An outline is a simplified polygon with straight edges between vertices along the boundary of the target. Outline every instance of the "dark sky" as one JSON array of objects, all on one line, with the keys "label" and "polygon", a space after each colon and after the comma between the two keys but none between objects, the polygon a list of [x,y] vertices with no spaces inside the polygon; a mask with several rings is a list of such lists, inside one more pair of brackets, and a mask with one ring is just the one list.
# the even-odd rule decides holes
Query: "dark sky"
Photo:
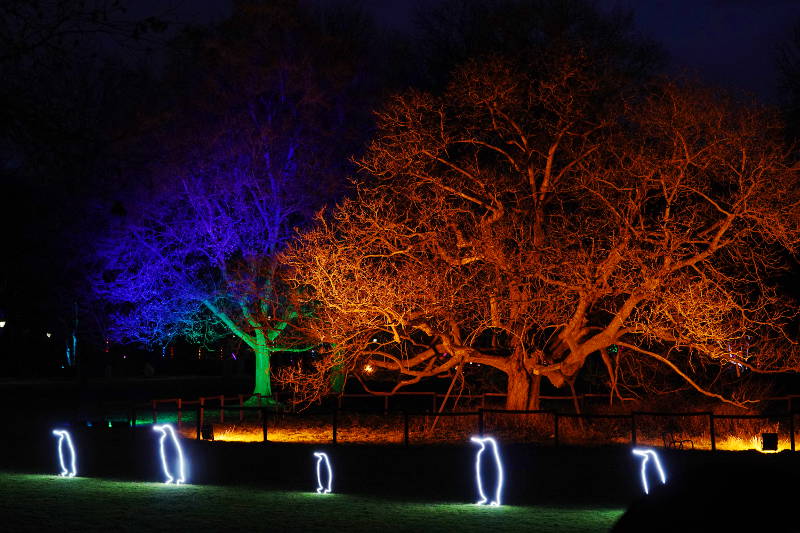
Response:
[{"label": "dark sky", "polygon": [[[635,14],[635,23],[639,32],[660,42],[670,56],[672,71],[697,76],[706,81],[731,89],[751,92],[768,102],[775,101],[778,76],[775,64],[776,48],[787,38],[791,25],[800,18],[800,0],[596,0],[598,5],[605,9],[616,7],[631,8]],[[224,17],[231,7],[231,0],[130,0],[138,11],[171,3],[180,18],[202,22]],[[364,7],[374,15],[380,24],[404,31],[411,31],[414,10],[423,0],[361,0]],[[318,3],[332,3],[350,0],[305,0]],[[424,0],[428,4],[440,0]]]},{"label": "dark sky", "polygon": [[615,5],[634,8],[636,25],[642,33],[660,42],[671,56],[672,70],[694,73],[708,81],[731,89],[749,91],[768,101],[775,100],[778,76],[776,65],[776,48],[788,38],[791,27],[800,17],[800,1],[796,0],[604,0],[600,5]]},{"label": "dark sky", "polygon": [[[778,75],[775,64],[776,48],[788,35],[792,24],[800,18],[800,0],[597,0],[598,5],[606,9],[617,7],[633,10],[638,31],[662,44],[670,57],[672,71],[691,75],[730,89],[752,92],[767,101],[775,100]],[[364,4],[385,24],[401,28],[409,26],[416,0],[365,0]]]}]

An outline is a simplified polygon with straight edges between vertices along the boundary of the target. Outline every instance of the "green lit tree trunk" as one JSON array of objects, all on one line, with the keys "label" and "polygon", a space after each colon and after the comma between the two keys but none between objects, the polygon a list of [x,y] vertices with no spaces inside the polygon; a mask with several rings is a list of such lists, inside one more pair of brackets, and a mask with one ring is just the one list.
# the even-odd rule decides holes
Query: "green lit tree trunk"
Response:
[{"label": "green lit tree trunk", "polygon": [[255,361],[255,374],[253,396],[247,403],[251,405],[259,405],[262,398],[266,398],[269,403],[274,403],[273,392],[271,387],[270,366],[271,355],[276,352],[301,352],[310,348],[288,345],[277,345],[275,341],[286,328],[289,322],[299,315],[296,311],[289,309],[285,311],[283,320],[277,322],[270,326],[266,326],[255,318],[245,303],[241,304],[242,315],[252,329],[253,333],[248,333],[235,322],[223,311],[210,301],[204,301],[205,306],[226,325],[230,331],[244,342],[254,351]]},{"label": "green lit tree trunk", "polygon": [[258,344],[258,340],[254,349],[255,357],[255,378],[253,394],[259,394],[265,398],[271,398],[272,394],[270,375],[270,365],[271,349],[265,344]]}]

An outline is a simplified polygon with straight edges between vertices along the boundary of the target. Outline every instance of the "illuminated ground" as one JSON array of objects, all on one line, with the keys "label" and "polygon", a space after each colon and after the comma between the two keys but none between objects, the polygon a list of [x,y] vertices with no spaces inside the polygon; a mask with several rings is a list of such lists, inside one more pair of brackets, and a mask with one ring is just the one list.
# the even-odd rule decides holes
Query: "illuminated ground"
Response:
[{"label": "illuminated ground", "polygon": [[[381,415],[365,413],[344,412],[339,415],[338,442],[356,443],[397,444],[403,442],[403,420],[400,414]],[[790,450],[790,439],[787,431],[781,429],[777,423],[757,420],[741,420],[734,422],[717,420],[716,449],[722,451],[761,451],[761,434],[767,432],[779,432],[778,451]],[[271,414],[268,425],[268,439],[272,442],[322,444],[331,442],[332,434],[330,415],[276,416]],[[567,419],[561,422],[560,434],[562,445],[591,446],[614,444],[628,445],[630,441],[629,422],[621,424],[617,421],[594,421],[591,428],[581,429],[574,420]],[[426,418],[418,416],[412,419],[409,426],[411,443],[454,443],[468,441],[478,430],[475,417],[439,419],[434,431],[428,431],[430,422],[434,417]],[[206,423],[213,426],[215,440],[232,442],[260,442],[264,439],[261,423],[256,412],[247,412],[244,422],[238,422],[238,409],[229,410],[225,423],[219,423],[219,410],[206,409]],[[549,417],[530,420],[528,425],[500,425],[498,419],[488,419],[487,425],[493,435],[504,442],[552,443],[552,437]],[[697,450],[711,450],[711,443],[707,423],[704,419],[682,431],[672,432],[677,440],[690,439]],[[181,425],[175,412],[161,412],[157,422],[175,424],[184,438],[193,439],[196,435],[195,415],[193,410],[184,410]],[[637,439],[640,445],[658,447],[664,446],[662,436],[663,428],[655,427],[648,431],[640,425]],[[153,422],[148,412],[141,412],[138,425],[149,425]],[[126,420],[120,414],[119,420]]]},{"label": "illuminated ground", "polygon": [[270,491],[237,487],[199,486],[168,486],[163,484],[122,482],[83,478],[65,479],[53,476],[0,473],[0,514],[4,531],[126,531],[248,531],[252,530],[329,532],[334,531],[457,531],[461,533],[495,531],[578,532],[608,531],[622,513],[622,509],[563,507],[528,507],[506,506],[495,508],[467,505],[393,501],[336,494],[320,495],[313,493]]}]

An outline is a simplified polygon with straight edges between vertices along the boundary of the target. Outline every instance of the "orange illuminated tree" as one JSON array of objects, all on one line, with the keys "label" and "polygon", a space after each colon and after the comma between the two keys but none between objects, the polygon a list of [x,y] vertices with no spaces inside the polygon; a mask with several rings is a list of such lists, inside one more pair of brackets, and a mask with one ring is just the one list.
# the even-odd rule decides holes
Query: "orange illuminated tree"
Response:
[{"label": "orange illuminated tree", "polygon": [[457,71],[445,93],[437,95],[414,91],[395,96],[379,114],[378,132],[359,164],[367,176],[354,198],[339,205],[282,258],[297,284],[319,309],[304,326],[332,349],[311,368],[297,368],[283,375],[306,400],[325,393],[330,374],[342,370],[361,378],[366,365],[396,379],[392,392],[431,376],[461,376],[467,363],[495,368],[507,376],[507,408],[538,408],[541,376],[557,387],[572,384],[591,357],[603,362],[611,398],[655,386],[651,372],[665,372],[704,395],[739,404],[747,401],[731,384],[736,375],[795,371],[800,361],[791,333],[795,305],[779,286],[797,248],[800,195],[798,176],[780,140],[780,125],[770,111],[737,102],[711,90],[663,81],[652,82],[643,90],[628,92],[598,75],[583,58],[566,58],[536,72],[498,58],[470,64]]}]

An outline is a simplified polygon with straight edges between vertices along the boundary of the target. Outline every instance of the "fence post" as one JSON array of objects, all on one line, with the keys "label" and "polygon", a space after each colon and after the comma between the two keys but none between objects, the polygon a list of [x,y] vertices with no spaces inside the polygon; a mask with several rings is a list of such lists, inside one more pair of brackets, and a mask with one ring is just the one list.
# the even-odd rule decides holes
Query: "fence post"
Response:
[{"label": "fence post", "polygon": [[244,417],[244,412],[242,408],[244,403],[244,397],[243,393],[238,395],[239,401],[239,408],[240,406],[239,415],[239,421],[242,422]]},{"label": "fence post", "polygon": [[153,424],[157,424],[158,419],[157,418],[157,400],[152,400],[152,412]]},{"label": "fence post", "polygon": [[204,420],[204,404],[205,398],[200,396],[199,401],[199,410],[198,425],[202,427]]},{"label": "fence post", "polygon": [[202,423],[201,418],[202,420],[201,409],[199,402],[196,408],[196,440],[201,440],[201,429]]},{"label": "fence post", "polygon": [[177,406],[178,410],[177,417],[177,424],[178,428],[180,428],[182,420],[182,399],[178,397],[177,402]]},{"label": "fence post", "polygon": [[716,438],[715,429],[714,414],[709,412],[709,422],[710,432],[711,450],[716,452]]},{"label": "fence post", "polygon": [[634,447],[637,443],[637,429],[636,424],[635,413],[631,413],[631,443]]},{"label": "fence post", "polygon": [[484,428],[485,430],[484,421],[484,411],[482,408],[478,410],[479,436],[480,434],[481,438],[484,434]]},{"label": "fence post", "polygon": [[407,446],[409,445],[409,415],[406,409],[403,411],[404,421],[404,445]]},{"label": "fence post", "polygon": [[795,450],[795,435],[794,418],[794,414],[790,412],[789,417],[790,442],[790,448],[793,453]]},{"label": "fence post", "polygon": [[431,413],[435,413],[436,411],[436,392],[432,393],[432,408]]},{"label": "fence post", "polygon": [[135,431],[137,423],[137,419],[136,406],[132,401],[130,409],[131,429],[131,440],[135,439],[136,431]]},{"label": "fence post", "polygon": [[262,427],[263,443],[268,443],[268,426],[266,408],[262,407],[260,409],[262,421]]},{"label": "fence post", "polygon": [[337,443],[337,433],[338,419],[337,421],[338,415],[338,409],[334,409],[332,415],[332,443],[335,444]]},{"label": "fence post", "polygon": [[219,420],[221,424],[224,423],[225,401],[224,395],[220,395],[220,413]]},{"label": "fence post", "polygon": [[486,394],[485,392],[481,394],[481,409],[484,409],[485,407]]},{"label": "fence post", "polygon": [[553,412],[554,428],[554,443],[556,447],[560,447],[559,426],[559,416],[557,412]]},{"label": "fence post", "polygon": [[384,397],[384,415],[387,415],[388,413],[388,403],[389,397],[390,396],[386,395]]}]

